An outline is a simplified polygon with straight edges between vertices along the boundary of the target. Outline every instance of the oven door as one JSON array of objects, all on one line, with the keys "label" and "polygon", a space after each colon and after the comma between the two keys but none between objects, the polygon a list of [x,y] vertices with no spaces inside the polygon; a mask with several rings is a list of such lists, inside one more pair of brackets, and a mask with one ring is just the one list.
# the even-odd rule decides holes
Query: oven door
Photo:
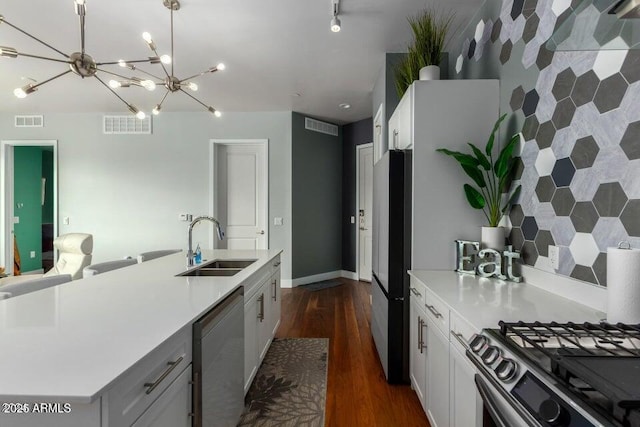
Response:
[{"label": "oven door", "polygon": [[503,427],[526,426],[538,427],[540,424],[521,414],[505,399],[495,386],[485,379],[479,374],[475,374],[475,381],[478,392],[483,402],[483,414],[482,427]]}]

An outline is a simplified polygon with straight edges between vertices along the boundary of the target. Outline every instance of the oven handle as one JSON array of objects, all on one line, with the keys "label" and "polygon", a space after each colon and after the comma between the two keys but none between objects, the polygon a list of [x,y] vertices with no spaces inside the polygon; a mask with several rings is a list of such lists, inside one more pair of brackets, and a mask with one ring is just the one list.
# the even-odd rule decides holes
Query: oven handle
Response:
[{"label": "oven handle", "polygon": [[[513,398],[508,392],[504,390],[498,381],[494,379],[488,369],[473,357],[470,349],[466,349],[467,357],[472,363],[480,374],[476,374],[476,376],[480,376],[480,380],[485,384],[485,391],[491,390],[486,385],[486,383],[482,377],[486,378],[495,388],[500,394],[513,408],[529,427],[541,427],[540,423],[535,420],[521,405],[518,401]],[[494,398],[491,402],[495,402]]]},{"label": "oven handle", "polygon": [[479,392],[483,402],[492,419],[498,427],[511,427],[507,421],[499,411],[497,404],[484,380],[480,376],[479,374],[475,374],[474,378],[478,392]]}]

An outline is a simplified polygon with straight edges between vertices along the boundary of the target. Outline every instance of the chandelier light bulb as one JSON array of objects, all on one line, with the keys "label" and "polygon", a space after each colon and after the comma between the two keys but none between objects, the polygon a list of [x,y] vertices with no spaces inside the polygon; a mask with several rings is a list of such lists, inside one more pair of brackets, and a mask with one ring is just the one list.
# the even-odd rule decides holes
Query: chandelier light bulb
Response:
[{"label": "chandelier light bulb", "polygon": [[159,115],[161,108],[161,106],[160,105],[156,105],[152,110],[152,114],[155,115]]},{"label": "chandelier light bulb", "polygon": [[146,114],[142,111],[138,111],[136,114],[136,117],[140,120],[144,120],[146,118]]},{"label": "chandelier light bulb", "polygon": [[127,67],[127,65],[126,61],[125,61],[121,59],[117,61],[119,66],[125,68],[123,67]]},{"label": "chandelier light bulb", "polygon": [[153,40],[149,32],[143,32],[142,37],[148,44],[151,44]]},{"label": "chandelier light bulb", "polygon": [[109,82],[109,86],[114,89],[119,88],[122,86],[120,82],[115,80],[110,80]]},{"label": "chandelier light bulb", "polygon": [[167,65],[172,63],[172,59],[170,55],[166,54],[160,56],[160,60],[163,64]]},{"label": "chandelier light bulb", "polygon": [[16,88],[13,93],[17,98],[22,99],[26,97],[27,95],[26,91],[21,88]]},{"label": "chandelier light bulb", "polygon": [[341,29],[341,24],[340,19],[336,16],[334,16],[331,21],[331,31],[336,33],[340,31]]},{"label": "chandelier light bulb", "polygon": [[222,113],[220,111],[216,110],[214,113],[214,116],[219,117],[221,117]]},{"label": "chandelier light bulb", "polygon": [[194,82],[189,82],[188,84],[188,88],[193,91],[197,91],[198,89],[198,85]]},{"label": "chandelier light bulb", "polygon": [[219,63],[216,68],[217,68],[217,70],[221,71],[225,70],[226,66],[224,63]]},{"label": "chandelier light bulb", "polygon": [[156,88],[156,83],[151,80],[144,80],[140,83],[142,87],[149,91],[154,91]]}]

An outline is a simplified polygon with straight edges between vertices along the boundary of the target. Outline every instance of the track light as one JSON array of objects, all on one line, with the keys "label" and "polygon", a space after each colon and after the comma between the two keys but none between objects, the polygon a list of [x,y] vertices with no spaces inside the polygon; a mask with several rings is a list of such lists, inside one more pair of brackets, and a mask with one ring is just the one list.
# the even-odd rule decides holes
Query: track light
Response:
[{"label": "track light", "polygon": [[339,18],[338,19],[339,9],[339,0],[332,0],[332,18],[330,23],[330,27],[331,31],[335,33],[340,31],[341,29],[341,22]]}]

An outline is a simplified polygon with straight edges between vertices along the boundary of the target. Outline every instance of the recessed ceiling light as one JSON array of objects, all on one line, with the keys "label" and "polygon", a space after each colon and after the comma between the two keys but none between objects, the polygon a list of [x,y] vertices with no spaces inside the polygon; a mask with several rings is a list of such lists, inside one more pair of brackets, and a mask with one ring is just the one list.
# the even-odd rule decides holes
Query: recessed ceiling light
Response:
[{"label": "recessed ceiling light", "polygon": [[351,105],[347,103],[343,103],[339,104],[339,107],[343,109],[350,109],[351,107]]}]

